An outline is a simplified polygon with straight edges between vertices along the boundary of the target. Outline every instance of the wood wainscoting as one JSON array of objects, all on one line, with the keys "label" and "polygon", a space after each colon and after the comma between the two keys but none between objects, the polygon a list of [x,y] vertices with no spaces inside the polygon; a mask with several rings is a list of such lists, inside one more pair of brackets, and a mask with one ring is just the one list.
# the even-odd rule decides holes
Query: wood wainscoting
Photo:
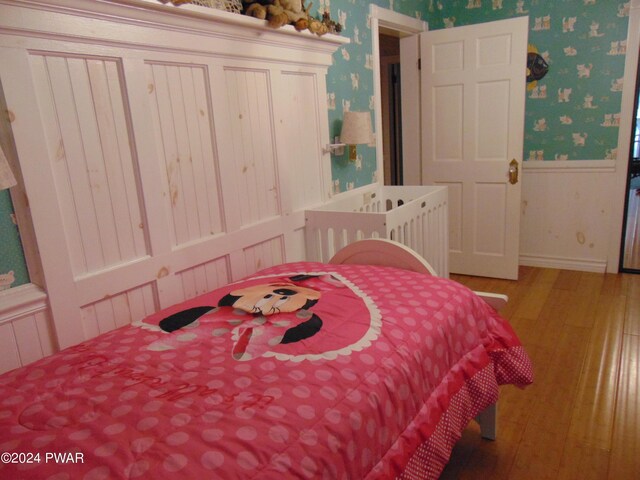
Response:
[{"label": "wood wainscoting", "polygon": [[477,424],[470,424],[455,448],[450,462],[440,479],[496,479],[539,480],[550,479],[609,480],[637,479],[640,467],[640,275],[624,274],[606,274],[528,267],[521,267],[519,282],[458,276],[453,278],[475,290],[506,293],[511,299],[502,313],[511,323],[525,345],[534,363],[535,383],[523,391],[511,386],[502,388],[498,408],[498,424],[497,441],[481,440]]},{"label": "wood wainscoting", "polygon": [[258,19],[195,5],[176,6],[151,0],[0,0],[0,81],[11,124],[16,161],[22,176],[35,234],[55,340],[62,349],[141,318],[150,313],[272,265],[304,259],[304,210],[325,202],[331,193],[330,155],[321,148],[329,142],[326,74],[334,52],[350,39],[330,34],[321,37],[286,26],[276,31]]},{"label": "wood wainscoting", "polygon": [[57,347],[52,329],[52,323],[46,294],[41,288],[34,284],[26,284],[0,292],[0,353],[0,374],[5,372],[23,366],[40,359],[57,351]]}]

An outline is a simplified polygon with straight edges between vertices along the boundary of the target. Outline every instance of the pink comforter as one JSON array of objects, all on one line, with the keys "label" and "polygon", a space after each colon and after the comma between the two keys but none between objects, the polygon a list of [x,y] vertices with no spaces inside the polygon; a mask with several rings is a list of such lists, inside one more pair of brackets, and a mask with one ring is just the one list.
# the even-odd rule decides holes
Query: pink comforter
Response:
[{"label": "pink comforter", "polygon": [[469,289],[447,280],[384,267],[298,263],[270,268],[243,282],[232,284],[161,312],[131,326],[121,328],[0,377],[0,452],[4,452],[0,478],[75,479],[163,478],[275,479],[280,478],[344,479],[437,478],[467,421],[496,400],[498,383],[525,385],[533,381],[530,361],[509,325]]}]

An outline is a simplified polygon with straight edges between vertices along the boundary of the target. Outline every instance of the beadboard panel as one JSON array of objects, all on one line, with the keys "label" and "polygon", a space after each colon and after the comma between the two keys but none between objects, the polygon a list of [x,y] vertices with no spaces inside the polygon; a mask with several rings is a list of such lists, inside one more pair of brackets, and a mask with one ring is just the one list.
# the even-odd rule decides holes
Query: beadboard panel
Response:
[{"label": "beadboard panel", "polygon": [[21,366],[21,363],[17,347],[16,341],[11,324],[0,325],[0,347],[4,353],[0,358],[0,372],[5,372]]},{"label": "beadboard panel", "polygon": [[199,295],[206,293],[224,285],[231,281],[231,273],[228,255],[185,270],[175,273],[180,279],[184,299],[192,298]]},{"label": "beadboard panel", "polygon": [[244,258],[247,271],[255,271],[273,266],[282,263],[285,257],[283,237],[279,236],[256,244],[250,247],[244,249]]},{"label": "beadboard panel", "polygon": [[276,166],[275,137],[275,124],[273,123],[272,84],[269,70],[248,68],[236,68],[228,67],[224,69],[225,79],[226,104],[233,149],[234,166],[233,177],[240,192],[236,210],[242,227],[250,225],[279,214],[281,210],[278,195],[279,181]]},{"label": "beadboard panel", "polygon": [[[523,188],[522,193],[520,247],[520,265],[601,272],[607,271],[607,256],[610,234],[616,220],[612,198],[616,188],[615,171],[610,169],[607,162],[585,161],[573,168],[570,162],[544,168],[537,161],[535,166],[530,166],[526,161],[522,179]],[[587,163],[594,163],[593,167],[589,169]],[[543,162],[553,164],[557,162]]]},{"label": "beadboard panel", "polygon": [[282,136],[282,144],[286,149],[282,157],[293,160],[284,164],[280,170],[280,176],[288,176],[289,181],[285,183],[291,186],[291,207],[295,210],[311,205],[317,204],[322,201],[321,184],[316,180],[322,176],[322,160],[320,153],[323,147],[318,141],[322,136],[322,126],[327,122],[317,116],[317,112],[311,113],[307,107],[309,103],[314,104],[323,100],[317,98],[318,89],[323,88],[318,85],[318,76],[305,73],[288,71],[282,72],[281,79],[283,90],[287,95],[291,106],[279,119],[279,132]]},{"label": "beadboard panel", "polygon": [[130,143],[131,130],[123,97],[122,76],[119,61],[95,56],[75,56],[59,54],[32,54],[29,59],[47,142],[49,160],[53,174],[57,194],[53,201],[57,200],[62,217],[73,272],[77,276],[86,275],[147,254],[139,197],[135,159]]},{"label": "beadboard panel", "polygon": [[85,333],[91,338],[139,320],[152,313],[158,309],[159,305],[156,292],[153,284],[150,283],[106,298],[81,307]]},{"label": "beadboard panel", "polygon": [[212,108],[208,80],[207,65],[187,65],[146,62],[149,99],[157,148],[163,161],[164,206],[171,221],[171,244],[175,246],[223,232],[222,208],[217,157],[214,147],[215,134],[210,113]]}]

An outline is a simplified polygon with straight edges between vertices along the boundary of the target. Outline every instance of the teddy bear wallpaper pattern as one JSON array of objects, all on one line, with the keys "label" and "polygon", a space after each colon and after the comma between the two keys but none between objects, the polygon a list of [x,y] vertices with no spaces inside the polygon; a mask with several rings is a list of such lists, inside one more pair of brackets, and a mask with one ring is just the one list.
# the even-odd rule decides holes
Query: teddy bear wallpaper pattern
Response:
[{"label": "teddy bear wallpaper pattern", "polygon": [[543,79],[528,86],[525,112],[524,160],[593,160],[616,159],[630,2],[611,0],[465,0],[442,1],[429,0],[428,12],[430,28],[445,28],[529,15],[529,43],[548,63],[549,71]]}]

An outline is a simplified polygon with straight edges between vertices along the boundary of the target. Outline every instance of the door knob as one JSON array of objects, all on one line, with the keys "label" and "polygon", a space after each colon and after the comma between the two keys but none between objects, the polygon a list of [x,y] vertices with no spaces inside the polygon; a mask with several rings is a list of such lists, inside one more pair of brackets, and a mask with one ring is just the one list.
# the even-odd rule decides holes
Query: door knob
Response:
[{"label": "door knob", "polygon": [[509,180],[510,184],[516,184],[518,181],[519,170],[519,166],[518,162],[514,159],[513,158],[509,165]]}]

